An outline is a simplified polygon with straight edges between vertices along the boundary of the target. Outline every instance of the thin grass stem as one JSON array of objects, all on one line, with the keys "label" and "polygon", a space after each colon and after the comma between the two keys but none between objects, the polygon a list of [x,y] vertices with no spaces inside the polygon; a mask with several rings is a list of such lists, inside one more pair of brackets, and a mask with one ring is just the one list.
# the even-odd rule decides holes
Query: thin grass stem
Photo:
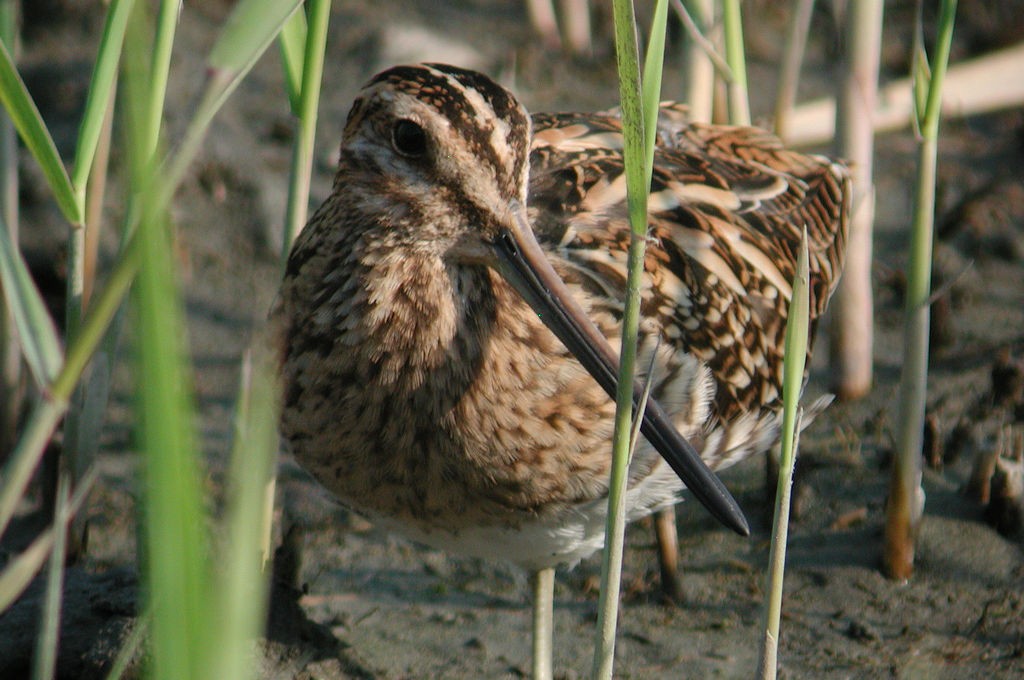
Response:
[{"label": "thin grass stem", "polygon": [[263,519],[272,500],[264,494],[267,482],[272,476],[277,444],[277,424],[278,414],[273,363],[265,352],[256,351],[245,356],[238,402],[234,445],[231,454],[227,508],[228,543],[223,551],[224,572],[217,577],[215,614],[220,622],[218,647],[212,659],[208,678],[248,678],[253,671],[248,648],[250,640],[258,636],[266,616],[268,582],[263,573],[263,561],[260,557],[263,540]]},{"label": "thin grass stem", "polygon": [[129,17],[135,0],[111,0],[101,38],[97,57],[90,80],[82,120],[80,124],[71,179],[80,211],[84,215],[88,182],[92,176],[94,156],[104,132],[104,119],[108,117],[111,99],[116,88],[117,70],[123,48],[124,37]]},{"label": "thin grass stem", "polygon": [[787,137],[790,118],[796,99],[799,80],[815,0],[793,0],[787,30],[776,96],[773,127],[776,134],[785,141]]},{"label": "thin grass stem", "polygon": [[801,241],[787,319],[784,347],[783,392],[783,414],[781,432],[781,450],[766,588],[767,595],[760,660],[757,676],[763,680],[774,680],[777,674],[777,660],[790,509],[793,472],[798,448],[801,415],[799,401],[804,381],[810,319],[808,249],[806,229]]},{"label": "thin grass stem", "polygon": [[14,60],[5,43],[0,42],[0,102],[5,108],[14,126],[26,147],[39,164],[58,205],[67,220],[73,224],[79,224],[82,218],[74,194],[71,182],[52,137],[15,66]]},{"label": "thin grass stem", "polygon": [[921,457],[925,412],[929,347],[929,316],[937,163],[938,136],[943,82],[947,69],[956,9],[956,0],[942,0],[938,23],[938,36],[930,65],[923,51],[922,6],[918,5],[918,48],[915,53],[915,100],[920,103],[917,120],[920,134],[918,152],[918,173],[915,189],[904,318],[903,358],[898,407],[899,423],[886,516],[883,560],[886,573],[892,579],[907,580],[913,573],[917,534],[924,509],[924,494],[921,484]]},{"label": "thin grass stem", "polygon": [[[14,328],[14,320],[2,296],[0,296],[0,393],[6,396],[0,405],[0,462],[13,447],[17,435],[17,426],[24,404],[25,393],[20,350]],[[18,248],[19,237],[18,180],[18,149],[16,133],[10,118],[5,112],[0,112],[0,219],[0,229],[6,229],[14,249]],[[17,33],[17,0],[0,0],[0,39],[12,54],[16,53],[15,44]]]},{"label": "thin grass stem", "polygon": [[331,4],[329,0],[309,0],[309,10],[302,68],[301,88],[298,109],[293,111],[297,117],[297,134],[294,143],[281,259],[283,268],[293,241],[304,225],[307,219],[318,106]]},{"label": "thin grass stem", "polygon": [[154,37],[152,43],[153,47],[150,53],[148,73],[149,85],[142,125],[141,141],[145,144],[142,148],[146,156],[150,161],[156,157],[160,138],[173,44],[181,6],[181,0],[161,0],[159,4]]},{"label": "thin grass stem", "polygon": [[12,242],[7,229],[0,229],[0,290],[6,303],[6,308],[18,333],[23,357],[38,385],[45,386],[56,374],[61,364],[62,354],[57,329],[46,307],[41,294],[30,273],[27,264]]},{"label": "thin grass stem", "polygon": [[194,431],[191,385],[184,361],[183,313],[174,277],[166,213],[156,191],[154,155],[159,143],[169,52],[178,3],[162,3],[154,40],[149,39],[144,6],[136,5],[125,44],[125,61],[138,66],[123,73],[124,96],[130,107],[125,141],[139,219],[134,234],[141,263],[134,284],[136,401],[139,448],[144,460],[142,477],[144,496],[141,549],[146,592],[153,611],[151,647],[153,678],[199,678],[210,646],[211,621],[208,617],[211,591],[206,576],[208,555]]},{"label": "thin grass stem", "polygon": [[688,0],[689,9],[679,0],[672,0],[673,8],[686,29],[687,39],[685,47],[685,80],[687,91],[685,101],[689,107],[692,120],[700,122],[708,122],[712,121],[716,60],[720,63],[720,68],[728,73],[728,67],[714,49],[714,43],[705,35],[713,24],[714,12],[714,0]]},{"label": "thin grass stem", "polygon": [[63,588],[67,532],[61,529],[67,524],[67,507],[69,500],[69,478],[65,475],[61,475],[58,480],[56,492],[54,522],[55,528],[53,544],[49,558],[43,614],[40,618],[40,631],[36,639],[35,659],[33,670],[33,680],[51,680],[55,675],[56,668]]},{"label": "thin grass stem", "polygon": [[[633,412],[633,391],[639,320],[640,295],[647,230],[647,197],[649,189],[648,145],[653,145],[655,134],[645,132],[644,100],[641,88],[639,54],[636,39],[636,21],[630,0],[616,0],[613,4],[617,62],[619,77],[627,183],[627,202],[632,234],[628,251],[628,266],[617,391],[612,467],[610,475],[607,522],[598,619],[598,637],[591,674],[593,678],[611,678],[614,666],[614,653],[625,525],[625,487],[628,468]],[[648,61],[650,77],[660,83],[663,56],[649,50]],[[663,7],[655,13],[664,21],[667,13]],[[657,100],[657,95],[648,90],[648,99]],[[662,28],[653,31],[655,36],[662,32]]]},{"label": "thin grass stem", "polygon": [[99,246],[103,223],[103,211],[111,144],[116,88],[111,88],[95,153],[86,194],[85,211],[84,277],[82,295],[82,308],[87,309],[95,287]]},{"label": "thin grass stem", "polygon": [[732,77],[728,84],[728,92],[729,122],[734,125],[749,125],[751,121],[748,98],[745,54],[743,42],[743,30],[740,6],[740,0],[723,0],[723,20],[726,58]]},{"label": "thin grass stem", "polygon": [[30,545],[8,562],[0,573],[0,612],[5,611],[21,594],[34,578],[50,554],[56,535],[66,530],[66,520],[78,512],[82,506],[86,495],[91,488],[96,476],[94,470],[87,473],[67,504],[67,511],[63,516],[64,524],[59,521],[63,518],[58,515],[52,525],[36,537]]},{"label": "thin grass stem", "polygon": [[849,4],[844,30],[844,59],[838,83],[836,118],[836,155],[849,161],[853,178],[853,205],[844,271],[833,299],[830,327],[830,356],[831,388],[841,399],[857,399],[868,393],[872,383],[872,364],[874,335],[872,277],[873,230],[875,206],[875,193],[873,181],[873,119],[876,103],[884,2],[855,2]]},{"label": "thin grass stem", "polygon": [[108,671],[105,680],[120,680],[126,673],[129,666],[136,657],[149,631],[149,622],[152,618],[151,611],[145,610],[136,617],[132,630],[124,641]]}]

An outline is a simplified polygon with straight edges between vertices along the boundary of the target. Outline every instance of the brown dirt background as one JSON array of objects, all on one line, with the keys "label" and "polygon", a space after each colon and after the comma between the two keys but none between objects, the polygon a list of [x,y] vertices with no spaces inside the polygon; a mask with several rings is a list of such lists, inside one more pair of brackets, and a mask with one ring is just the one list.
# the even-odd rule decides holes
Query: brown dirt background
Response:
[{"label": "brown dirt background", "polygon": [[[943,122],[938,213],[946,234],[937,248],[937,274],[949,283],[940,301],[942,342],[933,354],[928,398],[943,444],[962,417],[973,425],[967,445],[944,446],[945,465],[924,473],[928,499],[914,579],[906,584],[886,580],[878,570],[900,360],[901,285],[915,163],[911,131],[883,135],[877,143],[878,205],[876,244],[876,385],[865,400],[832,406],[805,434],[797,484],[798,513],[791,531],[780,656],[782,678],[1024,678],[1024,561],[1020,535],[1004,537],[983,522],[983,508],[961,493],[976,451],[993,446],[999,425],[1022,420],[1020,400],[989,409],[992,364],[1001,349],[1024,355],[1024,122],[1020,110]],[[265,678],[502,678],[528,675],[530,614],[523,573],[503,563],[453,557],[389,536],[339,508],[294,463],[282,458],[279,494],[288,525],[298,525],[301,594],[277,593],[270,637],[257,651]],[[285,201],[291,130],[277,53],[272,48],[222,112],[174,207],[204,449],[209,459],[209,489],[221,488],[240,354],[261,325],[276,286],[275,253]],[[445,60],[489,72],[517,92],[530,110],[601,110],[617,103],[608,11],[600,2],[596,57],[583,61],[544,51],[528,27],[523,3],[510,0],[471,0],[455,3],[379,0],[335,3],[323,89],[312,204],[327,196],[344,114],[362,81],[393,62]],[[659,598],[652,531],[641,522],[629,531],[616,674],[622,678],[752,677],[759,647],[770,504],[764,500],[763,462],[755,459],[723,475],[752,520],[754,536],[745,540],[721,530],[692,502],[678,508],[687,602],[673,607]],[[136,475],[130,416],[131,372],[121,357],[104,431],[100,484],[89,505],[90,539],[88,558],[69,571],[60,678],[97,677],[134,621]],[[28,18],[21,60],[26,80],[66,157],[70,155],[103,16],[94,1],[38,0]],[[557,578],[554,665],[558,678],[586,677],[592,652],[600,564],[593,557]],[[186,2],[179,29],[167,112],[171,139],[181,131],[203,77],[203,61],[229,3]],[[41,280],[58,280],[64,225],[33,162],[22,161],[23,242]],[[783,2],[745,3],[754,116],[769,112],[784,26]],[[963,1],[953,59],[962,59],[1024,38],[1022,3]],[[0,620],[0,677],[26,677],[40,600],[38,584]],[[828,94],[835,61],[835,33],[821,8],[814,21],[801,99]],[[908,2],[889,2],[882,80],[907,73],[913,10]],[[682,97],[679,53],[671,54],[664,97]],[[827,336],[819,338],[812,392],[822,392]],[[7,538],[0,559],[8,558],[30,526],[32,506],[26,506],[20,534]],[[115,189],[108,207],[112,225],[122,210]],[[116,239],[108,233],[104,257],[109,261]]]}]

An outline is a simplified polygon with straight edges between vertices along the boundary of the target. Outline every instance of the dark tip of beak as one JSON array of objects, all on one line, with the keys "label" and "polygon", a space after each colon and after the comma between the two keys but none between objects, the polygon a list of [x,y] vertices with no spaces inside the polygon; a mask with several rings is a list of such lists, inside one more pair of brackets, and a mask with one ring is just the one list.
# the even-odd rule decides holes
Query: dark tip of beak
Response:
[{"label": "dark tip of beak", "polygon": [[[499,269],[506,279],[538,314],[540,318],[577,358],[611,398],[615,398],[619,364],[618,358],[605,338],[589,319],[550,264],[534,237],[520,206],[513,206],[514,224],[501,230],[493,245],[498,256]],[[691,492],[720,522],[740,535],[749,536],[749,524],[738,504],[716,475],[708,468],[699,454],[676,429],[668,415],[654,399],[648,400],[641,427],[642,433],[669,464]],[[634,384],[634,410],[639,404],[643,393],[642,386]]]}]

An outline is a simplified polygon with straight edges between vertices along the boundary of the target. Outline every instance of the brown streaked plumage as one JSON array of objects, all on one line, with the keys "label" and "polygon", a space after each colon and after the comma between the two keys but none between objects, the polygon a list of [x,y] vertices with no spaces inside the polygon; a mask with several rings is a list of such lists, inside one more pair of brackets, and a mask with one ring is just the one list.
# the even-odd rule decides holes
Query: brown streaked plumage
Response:
[{"label": "brown streaked plumage", "polygon": [[[537,571],[580,559],[602,546],[610,450],[615,360],[607,344],[617,347],[628,238],[620,120],[613,114],[537,114],[531,121],[511,94],[480,74],[441,64],[392,68],[370,80],[348,116],[333,193],[311,219],[292,251],[274,316],[284,392],[283,432],[299,462],[350,508],[425,543],[478,556],[505,558]],[[679,432],[713,470],[767,447],[776,435],[784,322],[800,233],[806,227],[810,238],[812,314],[821,314],[840,273],[849,205],[849,181],[845,168],[827,159],[784,150],[774,137],[755,129],[689,124],[682,106],[663,105],[659,122],[642,311],[641,366],[653,356],[653,393],[670,417],[651,406],[643,423],[646,438],[631,462],[627,514],[632,519],[678,502],[684,476],[700,499],[735,529],[745,528],[727,494],[697,460]]]}]

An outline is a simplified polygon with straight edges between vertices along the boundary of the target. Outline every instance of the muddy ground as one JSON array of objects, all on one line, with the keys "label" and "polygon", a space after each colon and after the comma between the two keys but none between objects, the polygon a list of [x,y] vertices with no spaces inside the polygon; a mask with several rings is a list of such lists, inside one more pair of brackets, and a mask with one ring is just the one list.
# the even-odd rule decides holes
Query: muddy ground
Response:
[{"label": "muddy ground", "polygon": [[[798,515],[791,531],[780,658],[783,677],[1023,677],[1024,671],[1024,559],[1020,534],[1001,535],[984,521],[984,508],[962,492],[977,451],[994,446],[1000,425],[1022,421],[1019,364],[1024,348],[1024,118],[1015,111],[944,122],[941,148],[938,271],[944,282],[928,398],[938,428],[941,466],[925,470],[927,501],[915,577],[907,584],[886,580],[879,571],[881,536],[900,364],[901,291],[915,149],[910,131],[885,135],[878,143],[875,388],[859,402],[835,405],[815,422],[804,438],[798,483]],[[413,545],[341,510],[290,460],[282,457],[280,495],[300,556],[298,593],[277,592],[270,641],[260,646],[261,667],[266,678],[498,678],[528,675],[530,612],[523,573],[498,561],[463,559]],[[210,461],[210,489],[219,489],[241,352],[262,322],[276,285],[275,253],[284,208],[291,135],[277,54],[272,49],[227,105],[175,206],[204,446]],[[607,21],[599,21],[597,55],[577,60],[542,50],[525,22],[523,2],[478,0],[455,4],[380,0],[336,3],[331,25],[312,202],[325,198],[346,109],[362,81],[395,62],[439,59],[487,71],[514,89],[531,110],[600,109],[615,105],[617,94]],[[620,678],[751,677],[758,652],[768,528],[762,461],[755,459],[723,475],[752,520],[753,538],[741,539],[716,526],[695,503],[678,507],[686,603],[670,606],[659,596],[652,530],[641,523],[630,529],[616,670]],[[122,636],[132,627],[137,597],[135,528],[137,459],[131,446],[130,370],[121,364],[104,430],[99,485],[91,500],[89,554],[69,572],[60,677],[99,677]],[[29,17],[22,57],[24,74],[66,157],[71,155],[84,89],[102,20],[95,2],[39,2],[64,13]],[[592,651],[600,563],[592,558],[557,578],[555,668],[559,678],[586,677]],[[180,131],[203,75],[202,60],[226,12],[222,2],[186,3],[178,33],[168,117],[172,131]],[[33,163],[23,162],[23,242],[41,277],[54,276],[65,229]],[[754,115],[769,112],[783,26],[779,3],[746,4]],[[963,2],[954,58],[962,59],[1024,37],[1019,11],[998,17],[999,3]],[[36,586],[0,620],[0,677],[26,675],[40,599]],[[830,20],[818,11],[801,96],[828,94],[835,52]],[[889,2],[882,79],[906,74],[911,12]],[[991,406],[992,370],[1001,352],[1009,352],[1009,389],[1001,406]],[[827,337],[820,338],[812,391],[823,392]],[[677,54],[665,82],[666,98],[682,96]],[[948,441],[963,418],[970,436]],[[21,527],[26,536],[33,507],[27,505]],[[114,197],[107,208],[113,221],[121,211]],[[9,552],[19,536],[6,537]]]}]

